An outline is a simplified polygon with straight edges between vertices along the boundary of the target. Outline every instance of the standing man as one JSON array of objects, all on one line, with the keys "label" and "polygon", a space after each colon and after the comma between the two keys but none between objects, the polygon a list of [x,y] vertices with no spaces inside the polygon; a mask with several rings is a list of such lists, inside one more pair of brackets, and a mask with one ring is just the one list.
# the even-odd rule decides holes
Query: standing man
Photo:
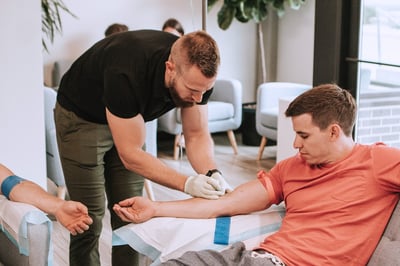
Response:
[{"label": "standing man", "polygon": [[[149,30],[125,32],[108,37],[98,42],[77,59],[63,77],[59,88],[55,114],[58,144],[68,191],[71,199],[84,203],[88,208],[93,222],[88,231],[78,236],[71,236],[70,249],[70,265],[99,265],[98,241],[102,228],[102,221],[105,211],[105,194],[107,195],[108,207],[111,211],[111,225],[113,230],[126,224],[110,209],[114,204],[126,198],[142,194],[144,177],[165,186],[185,192],[193,196],[215,199],[224,194],[229,187],[218,170],[213,156],[213,143],[208,130],[207,102],[215,82],[220,61],[219,51],[215,40],[203,31],[194,32],[179,38],[169,33]],[[197,174],[189,177],[172,169],[142,149],[145,141],[145,122],[155,119],[175,107],[181,107],[183,130],[186,140],[187,157]],[[138,254],[127,245],[112,248],[112,265],[138,265]]]}]

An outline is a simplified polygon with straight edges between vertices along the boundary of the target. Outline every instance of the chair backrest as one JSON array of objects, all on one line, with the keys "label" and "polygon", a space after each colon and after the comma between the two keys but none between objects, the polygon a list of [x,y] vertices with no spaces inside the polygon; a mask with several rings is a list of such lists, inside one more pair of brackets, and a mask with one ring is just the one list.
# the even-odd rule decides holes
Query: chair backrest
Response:
[{"label": "chair backrest", "polygon": [[301,84],[297,83],[281,82],[270,82],[261,84],[258,88],[257,95],[257,107],[263,108],[270,108],[274,107],[278,108],[279,100],[281,98],[293,96],[297,96],[306,90],[311,88],[311,85]]},{"label": "chair backrest", "polygon": [[47,177],[49,178],[59,186],[64,186],[65,182],[63,173],[59,154],[58,149],[56,137],[56,132],[54,120],[54,108],[56,103],[57,93],[54,89],[48,87],[44,87],[44,104],[45,122],[46,144],[46,151],[47,173]]},{"label": "chair backrest", "polygon": [[[277,140],[277,127],[279,103],[279,99],[285,98],[294,97],[311,88],[313,86],[309,85],[296,83],[282,82],[269,82],[260,84],[257,90],[257,101],[255,117],[256,130],[258,134],[269,139],[273,140]],[[268,114],[268,119],[265,119],[266,115],[264,114]],[[264,119],[262,118],[264,115]]]},{"label": "chair backrest", "polygon": [[[237,129],[240,125],[242,120],[242,87],[241,83],[237,80],[233,79],[217,79],[215,83],[214,90],[210,97],[209,102],[219,102],[228,103],[233,106],[233,117],[230,118],[229,121],[209,121],[209,130],[211,133]],[[167,133],[176,135],[182,132],[181,116],[179,108],[174,108],[159,118],[158,129]],[[210,114],[209,117],[213,117]]]}]

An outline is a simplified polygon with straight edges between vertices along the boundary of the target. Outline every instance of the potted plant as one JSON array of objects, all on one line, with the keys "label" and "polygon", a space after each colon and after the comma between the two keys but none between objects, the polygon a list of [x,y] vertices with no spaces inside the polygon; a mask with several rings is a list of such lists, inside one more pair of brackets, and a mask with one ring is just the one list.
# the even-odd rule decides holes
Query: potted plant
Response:
[{"label": "potted plant", "polygon": [[[65,5],[62,0],[41,0],[42,16],[42,32],[46,35],[48,40],[53,44],[54,38],[56,33],[62,33],[62,24],[60,15],[60,11],[63,10],[68,14],[76,18],[76,17]],[[46,41],[44,37],[42,37],[42,44],[45,51],[48,52],[48,46]]]},{"label": "potted plant", "polygon": [[[258,44],[260,51],[262,82],[267,82],[267,76],[264,45],[262,22],[267,19],[269,12],[275,12],[279,18],[283,16],[287,7],[297,10],[305,3],[305,0],[207,0],[208,12],[217,2],[224,1],[217,15],[218,23],[219,27],[224,30],[228,29],[234,19],[236,19],[240,22],[245,23],[252,21],[257,24]],[[243,144],[258,146],[262,137],[256,132],[255,125],[255,116],[256,102],[251,103],[243,103],[243,116],[241,128]],[[275,144],[273,142],[268,144]]]},{"label": "potted plant", "polygon": [[279,18],[284,15],[286,6],[296,10],[298,10],[305,1],[306,0],[208,0],[208,11],[218,2],[223,1],[222,7],[218,12],[217,18],[219,27],[224,30],[228,29],[235,17],[239,22],[246,23],[253,20],[257,25],[259,46],[261,58],[262,81],[266,83],[266,69],[264,45],[262,22],[266,20],[269,12],[276,12]]}]

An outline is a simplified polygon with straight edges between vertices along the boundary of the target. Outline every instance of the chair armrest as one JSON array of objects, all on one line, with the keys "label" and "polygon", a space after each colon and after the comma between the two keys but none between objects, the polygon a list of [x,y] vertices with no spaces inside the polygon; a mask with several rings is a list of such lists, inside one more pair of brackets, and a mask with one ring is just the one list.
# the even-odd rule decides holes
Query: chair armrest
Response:
[{"label": "chair armrest", "polygon": [[[7,200],[3,195],[0,195],[0,244],[1,248],[0,255],[0,262],[6,265],[50,265],[53,259],[51,240],[52,223],[45,213],[33,206],[28,204],[15,202]],[[34,247],[35,252],[31,252],[32,247]]]},{"label": "chair armrest", "polygon": [[215,83],[214,90],[210,97],[210,101],[218,101],[232,103],[234,107],[235,120],[235,124],[240,125],[242,118],[242,96],[243,90],[242,85],[239,80],[231,79],[217,79]]}]

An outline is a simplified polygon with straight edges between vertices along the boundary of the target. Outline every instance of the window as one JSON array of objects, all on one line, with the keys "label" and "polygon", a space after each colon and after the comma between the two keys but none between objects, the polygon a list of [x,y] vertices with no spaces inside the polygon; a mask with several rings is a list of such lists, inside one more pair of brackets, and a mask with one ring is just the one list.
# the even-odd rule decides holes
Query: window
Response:
[{"label": "window", "polygon": [[368,144],[380,141],[384,142],[390,146],[400,147],[400,53],[397,48],[400,44],[400,1],[396,0],[331,0],[329,1],[316,1],[314,60],[314,70],[313,81],[314,85],[325,83],[335,82],[340,86],[349,90],[357,100],[359,109],[354,136],[356,141],[360,143]]}]

